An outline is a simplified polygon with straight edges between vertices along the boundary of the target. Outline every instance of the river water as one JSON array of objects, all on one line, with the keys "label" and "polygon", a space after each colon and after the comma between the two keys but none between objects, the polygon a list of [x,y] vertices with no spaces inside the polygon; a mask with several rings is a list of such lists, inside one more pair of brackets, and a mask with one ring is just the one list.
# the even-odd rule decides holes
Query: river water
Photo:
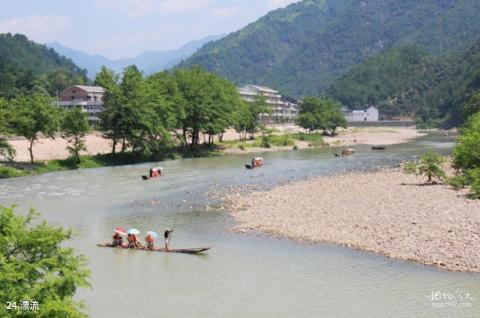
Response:
[{"label": "river water", "polygon": [[[92,288],[79,290],[76,298],[84,300],[92,317],[104,318],[117,317],[422,317],[480,317],[480,275],[449,272],[412,263],[392,260],[373,254],[330,245],[303,245],[287,240],[280,240],[256,234],[238,234],[227,231],[235,222],[223,211],[218,210],[218,203],[209,198],[204,193],[239,185],[257,185],[268,187],[280,183],[316,176],[395,165],[402,160],[414,158],[430,148],[447,154],[454,143],[434,134],[411,143],[389,147],[386,151],[375,152],[364,146],[357,146],[358,155],[345,159],[333,157],[334,149],[290,151],[264,154],[266,164],[263,168],[250,171],[243,169],[249,155],[170,161],[162,162],[166,176],[154,181],[143,181],[139,178],[153,164],[147,164],[63,172],[0,181],[0,201],[3,205],[17,203],[19,212],[34,206],[49,222],[78,230],[78,234],[69,244],[89,259]],[[100,248],[95,244],[110,240],[112,229],[118,226],[133,227],[143,231],[154,230],[161,233],[164,228],[174,226],[173,248],[212,246],[208,254],[202,256],[182,255]],[[454,308],[445,300],[429,299],[437,292],[469,298]]]}]

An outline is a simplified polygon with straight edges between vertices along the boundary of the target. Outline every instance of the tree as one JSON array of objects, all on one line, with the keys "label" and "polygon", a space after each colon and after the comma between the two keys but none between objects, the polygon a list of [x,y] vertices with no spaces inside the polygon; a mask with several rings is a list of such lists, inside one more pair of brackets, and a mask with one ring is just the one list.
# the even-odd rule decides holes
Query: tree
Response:
[{"label": "tree", "polygon": [[0,159],[5,158],[8,160],[13,160],[15,156],[16,152],[15,150],[8,142],[3,136],[9,132],[9,128],[7,122],[8,117],[9,117],[7,105],[7,101],[0,97]]},{"label": "tree", "polygon": [[271,109],[268,105],[264,96],[260,95],[255,95],[252,102],[243,101],[236,107],[233,113],[232,118],[232,125],[235,129],[240,135],[241,139],[246,140],[249,133],[252,138],[256,132],[264,125],[261,121],[261,116],[265,116],[271,113]]},{"label": "tree", "polygon": [[306,97],[302,102],[298,118],[297,119],[297,124],[301,127],[308,130],[310,132],[318,130],[322,130],[325,133],[335,134],[337,128],[342,127],[346,128],[347,123],[341,110],[341,105],[331,99],[327,98]]},{"label": "tree", "polygon": [[29,148],[30,160],[32,164],[34,163],[33,148],[41,133],[42,134],[47,137],[54,139],[54,134],[57,130],[58,126],[58,112],[49,97],[38,95],[32,95],[27,97],[22,97],[12,100],[12,106],[15,110],[10,121],[11,127],[15,134],[25,137],[29,142]]},{"label": "tree", "polygon": [[432,182],[434,176],[440,180],[444,180],[446,177],[445,171],[443,170],[442,165],[445,161],[445,157],[433,152],[429,151],[421,157],[418,162],[410,162],[405,165],[404,171],[407,173],[414,174],[418,176],[424,175],[428,178],[427,182]]},{"label": "tree", "polygon": [[480,112],[469,118],[465,127],[461,130],[462,134],[456,141],[456,145],[453,150],[454,163],[457,168],[465,170],[480,168]]},{"label": "tree", "polygon": [[247,128],[247,132],[253,137],[254,133],[259,129],[263,129],[264,124],[265,123],[261,121],[261,117],[269,116],[272,112],[272,108],[268,105],[266,98],[262,95],[255,95],[252,102],[248,103],[249,109],[249,122]]},{"label": "tree", "polygon": [[[62,246],[64,242],[72,237],[72,232],[61,228],[52,227],[44,221],[39,223],[37,220],[38,214],[32,210],[25,216],[15,215],[13,207],[9,208],[0,205],[0,287],[1,317],[35,317],[41,318],[56,317],[68,317],[75,318],[86,317],[82,304],[74,301],[73,297],[78,287],[85,287],[89,286],[88,280],[89,272],[86,266],[86,259],[74,253],[73,249]],[[17,311],[6,310],[6,303],[10,301],[19,302],[23,300],[36,301],[39,306],[38,311],[24,312],[20,315]]]},{"label": "tree", "polygon": [[319,129],[319,125],[317,119],[313,113],[300,113],[297,117],[296,122],[299,126],[303,128],[308,130],[309,133]]},{"label": "tree", "polygon": [[471,186],[471,196],[476,199],[480,199],[480,168],[474,168],[476,169],[472,169],[468,170],[467,175],[467,179],[469,183]]},{"label": "tree", "polygon": [[480,92],[475,93],[470,99],[463,107],[463,111],[465,118],[467,118],[472,115],[476,113],[480,113]]},{"label": "tree", "polygon": [[459,178],[471,186],[472,197],[480,199],[480,111],[469,118],[464,128],[461,129],[462,135],[457,140],[453,152],[454,165],[460,172]]},{"label": "tree", "polygon": [[337,128],[342,127],[342,128],[346,128],[347,126],[347,122],[345,117],[343,113],[338,105],[331,105],[327,113],[326,118],[326,129],[330,131],[330,134],[335,135],[336,133]]},{"label": "tree", "polygon": [[79,165],[81,161],[80,152],[87,150],[84,139],[89,130],[89,125],[86,114],[81,108],[76,108],[66,112],[63,118],[61,129],[62,129],[62,137],[71,145],[66,147]]},{"label": "tree", "polygon": [[248,103],[244,101],[240,105],[234,112],[232,115],[232,125],[235,130],[240,134],[240,139],[242,140],[246,140],[247,135],[247,131],[248,131],[251,124],[251,113],[250,108]]},{"label": "tree", "polygon": [[187,136],[188,132],[191,136],[191,143],[190,145],[192,149],[199,144],[200,138],[200,133],[206,133],[212,136],[223,132],[232,121],[233,110],[237,108],[241,103],[240,97],[235,86],[226,80],[214,74],[207,72],[200,67],[194,67],[191,69],[177,69],[174,74],[184,107],[185,117],[180,119],[180,125],[183,132],[183,138],[186,143]]},{"label": "tree", "polygon": [[119,75],[113,71],[102,65],[101,71],[96,76],[95,81],[95,85],[102,86],[105,90],[105,95],[103,99],[104,105],[104,109],[100,116],[101,120],[100,128],[103,132],[105,138],[112,140],[112,154],[116,154],[116,148],[118,141],[120,138],[120,123],[122,116],[121,106],[123,102],[121,99],[121,93],[118,85]]},{"label": "tree", "polygon": [[102,121],[101,128],[104,132],[104,136],[112,140],[112,153],[116,153],[116,145],[120,142],[122,154],[128,149],[144,155],[150,155],[158,151],[170,141],[169,129],[175,129],[175,117],[172,110],[173,102],[167,100],[158,89],[160,85],[158,81],[154,80],[147,81],[143,78],[143,74],[134,66],[125,67],[120,83],[118,77],[110,70],[103,68],[97,77],[96,82],[106,87],[104,110],[101,117]]},{"label": "tree", "polygon": [[15,157],[16,153],[16,151],[7,141],[7,140],[1,137],[0,138],[0,161],[4,158],[10,161],[13,161]]}]

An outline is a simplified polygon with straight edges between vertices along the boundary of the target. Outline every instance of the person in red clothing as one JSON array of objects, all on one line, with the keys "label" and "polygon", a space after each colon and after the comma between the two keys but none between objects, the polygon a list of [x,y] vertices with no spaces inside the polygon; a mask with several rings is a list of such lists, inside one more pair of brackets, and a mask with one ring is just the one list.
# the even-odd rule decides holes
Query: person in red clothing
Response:
[{"label": "person in red clothing", "polygon": [[128,248],[134,248],[136,247],[135,242],[135,236],[131,234],[128,234],[127,237],[128,244]]},{"label": "person in red clothing", "polygon": [[117,232],[116,231],[113,237],[113,239],[112,246],[115,247],[121,247],[123,244],[123,239],[119,233]]},{"label": "person in red clothing", "polygon": [[152,235],[151,234],[147,234],[146,239],[145,237],[146,245],[146,249],[153,250],[154,246],[154,239]]}]

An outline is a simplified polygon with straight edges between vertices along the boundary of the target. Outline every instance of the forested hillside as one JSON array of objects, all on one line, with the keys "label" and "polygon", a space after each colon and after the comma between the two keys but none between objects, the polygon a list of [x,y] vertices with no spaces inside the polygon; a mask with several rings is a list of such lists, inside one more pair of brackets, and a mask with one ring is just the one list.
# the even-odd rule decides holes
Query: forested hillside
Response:
[{"label": "forested hillside", "polygon": [[180,66],[199,64],[239,84],[254,83],[272,86],[287,94],[298,96],[321,94],[335,80],[351,68],[361,63],[366,59],[393,47],[406,44],[416,44],[420,50],[437,56],[459,48],[471,42],[480,31],[480,3],[476,0],[369,0],[365,1],[355,0],[336,1],[332,0],[306,0],[272,12],[241,30],[205,46]]},{"label": "forested hillside", "polygon": [[18,34],[12,35],[8,33],[6,34],[0,34],[0,97],[13,97],[19,94],[35,92],[40,93],[47,93],[53,96],[57,90],[60,90],[72,84],[80,84],[86,82],[86,71],[79,68],[71,60],[61,56],[52,49],[29,40],[23,35]]},{"label": "forested hillside", "polygon": [[362,108],[366,105],[374,105],[378,107],[383,115],[416,115],[424,122],[438,121],[443,124],[450,125],[461,124],[468,114],[464,108],[474,94],[480,91],[480,40],[468,47],[440,57],[433,57],[413,46],[403,46],[390,49],[383,53],[368,59],[336,80],[327,91],[327,94],[352,108]]}]

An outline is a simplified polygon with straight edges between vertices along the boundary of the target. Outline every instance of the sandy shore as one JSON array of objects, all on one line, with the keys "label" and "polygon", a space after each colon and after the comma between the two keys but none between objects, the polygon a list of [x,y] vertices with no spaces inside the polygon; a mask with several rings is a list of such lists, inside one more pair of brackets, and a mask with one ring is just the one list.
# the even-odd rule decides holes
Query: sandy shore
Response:
[{"label": "sandy shore", "polygon": [[[325,136],[324,140],[327,146],[351,146],[356,144],[375,145],[390,145],[404,143],[426,135],[427,134],[419,132],[415,127],[364,127],[360,128],[351,128],[339,130],[338,135],[333,137]],[[289,146],[287,147],[273,147],[269,148],[249,147],[242,150],[237,147],[227,148],[224,152],[228,154],[255,153],[277,151],[292,150],[293,147]],[[274,127],[277,131],[276,134],[292,134],[304,131],[297,126],[293,125],[282,125]],[[307,142],[297,140],[295,143],[297,149],[305,149],[313,147]],[[230,132],[224,140],[234,140],[234,135]]]},{"label": "sandy shore", "polygon": [[[382,145],[388,145],[402,143],[425,135],[416,130],[415,127],[367,127],[365,128],[351,128],[339,131],[338,135],[334,137],[324,137],[325,142],[332,146],[347,146],[355,144]],[[64,139],[59,137],[55,139],[40,138],[33,148],[35,160],[43,161],[47,160],[68,158],[70,155],[66,148],[67,145]],[[92,133],[86,136],[87,151],[82,153],[91,155],[107,153],[111,151],[111,142],[103,138],[101,133]],[[29,155],[28,148],[29,144],[27,140],[19,138],[14,140],[9,141],[16,150],[17,154],[15,160],[21,162],[29,161]],[[224,153],[255,153],[273,151],[291,150],[291,147],[256,148],[252,147],[242,150],[234,147],[225,149]],[[301,131],[299,127],[294,125],[277,125],[271,127],[275,128],[277,134],[295,133]],[[224,141],[238,140],[240,135],[231,128],[223,136]],[[300,141],[296,141],[296,145],[298,149],[303,149],[311,147],[307,142]]]},{"label": "sandy shore", "polygon": [[[33,146],[33,152],[35,160],[43,161],[57,159],[67,159],[70,155],[67,149],[67,143],[63,138],[59,137],[54,139],[42,138]],[[111,151],[111,142],[108,140],[103,138],[100,133],[90,133],[86,138],[87,151],[81,153],[84,155],[91,155],[107,153]],[[30,161],[30,157],[28,149],[29,145],[28,141],[24,139],[9,140],[9,143],[15,148],[16,152],[15,161],[24,162]]]},{"label": "sandy shore", "polygon": [[444,185],[421,185],[424,179],[395,170],[386,170],[372,173],[357,173],[328,177],[320,177],[305,181],[283,185],[264,192],[241,193],[236,190],[226,197],[227,207],[238,222],[237,231],[262,231],[272,235],[296,240],[307,243],[328,242],[383,254],[391,258],[413,261],[455,271],[480,272],[480,201],[466,199],[464,193],[455,191]]},{"label": "sandy shore", "polygon": [[340,130],[338,135],[334,137],[324,137],[325,142],[331,145],[349,146],[355,144],[378,145],[390,145],[404,143],[409,141],[426,135],[427,134],[419,132],[415,127],[367,127],[363,128],[349,128],[344,130]]}]

